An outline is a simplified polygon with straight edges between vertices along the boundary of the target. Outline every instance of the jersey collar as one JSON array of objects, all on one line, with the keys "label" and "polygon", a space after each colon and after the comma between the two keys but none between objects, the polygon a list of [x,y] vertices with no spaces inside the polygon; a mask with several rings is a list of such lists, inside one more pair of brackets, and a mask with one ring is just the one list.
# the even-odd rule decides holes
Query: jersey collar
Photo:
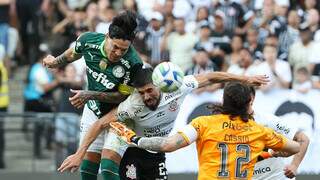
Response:
[{"label": "jersey collar", "polygon": [[106,58],[107,58],[106,52],[104,50],[105,42],[105,38],[100,45],[100,51],[102,55]]}]

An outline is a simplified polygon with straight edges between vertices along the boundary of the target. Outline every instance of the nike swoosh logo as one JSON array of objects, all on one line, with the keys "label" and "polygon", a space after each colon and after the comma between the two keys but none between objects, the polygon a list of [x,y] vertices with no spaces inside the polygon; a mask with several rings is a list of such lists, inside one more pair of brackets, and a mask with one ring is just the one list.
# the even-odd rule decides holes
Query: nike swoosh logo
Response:
[{"label": "nike swoosh logo", "polygon": [[145,114],[147,115],[141,116],[142,119],[149,115],[150,113]]}]

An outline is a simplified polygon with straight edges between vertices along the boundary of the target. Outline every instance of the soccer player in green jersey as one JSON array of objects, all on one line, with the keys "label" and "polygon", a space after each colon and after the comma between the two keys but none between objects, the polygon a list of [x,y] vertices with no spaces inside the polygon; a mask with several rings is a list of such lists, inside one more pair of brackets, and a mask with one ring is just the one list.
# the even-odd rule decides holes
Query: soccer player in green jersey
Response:
[{"label": "soccer player in green jersey", "polygon": [[[49,68],[57,68],[84,57],[87,68],[88,90],[74,91],[75,95],[69,99],[72,105],[79,108],[84,106],[83,114],[81,119],[80,128],[80,142],[93,123],[103,115],[107,113],[115,107],[127,97],[133,89],[130,85],[135,71],[141,68],[143,64],[132,44],[135,36],[135,29],[137,25],[135,14],[125,11],[114,18],[110,26],[107,34],[88,32],[80,35],[75,44],[75,47],[67,49],[64,53],[57,57],[54,57],[50,55],[43,59],[43,64]],[[104,138],[109,140],[105,143],[113,144],[112,137],[107,137],[107,132],[101,134],[89,148],[81,165],[80,169],[82,180],[96,180],[101,158],[101,166],[102,174],[105,180],[119,180],[118,169],[122,153],[117,151],[119,149],[104,148]],[[118,142],[115,136],[114,139]]]}]

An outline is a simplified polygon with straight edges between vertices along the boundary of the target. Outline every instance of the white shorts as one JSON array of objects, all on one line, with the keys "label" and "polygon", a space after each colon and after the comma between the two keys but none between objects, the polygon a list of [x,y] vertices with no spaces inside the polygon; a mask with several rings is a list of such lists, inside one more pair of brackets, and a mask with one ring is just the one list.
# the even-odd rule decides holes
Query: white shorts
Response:
[{"label": "white shorts", "polygon": [[[283,170],[285,166],[285,163],[283,162],[283,158],[270,158],[257,162],[255,165],[254,170],[254,174],[252,178],[254,180],[290,180],[284,175],[284,171]],[[292,179],[294,180],[296,178]]]},{"label": "white shorts", "polygon": [[[88,148],[87,152],[95,152],[101,154],[103,148],[104,149],[108,149],[116,152],[122,157],[127,147],[126,143],[118,139],[118,135],[112,132],[108,132],[108,130],[106,130],[99,134],[99,135]],[[80,144],[91,127],[98,119],[98,117],[85,105],[82,116],[80,122]]]}]

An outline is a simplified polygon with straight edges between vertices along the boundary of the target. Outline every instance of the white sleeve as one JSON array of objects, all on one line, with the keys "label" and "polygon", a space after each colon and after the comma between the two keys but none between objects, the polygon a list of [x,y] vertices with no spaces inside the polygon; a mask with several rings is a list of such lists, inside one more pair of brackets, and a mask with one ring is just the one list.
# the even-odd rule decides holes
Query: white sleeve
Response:
[{"label": "white sleeve", "polygon": [[290,139],[293,139],[295,135],[298,130],[282,120],[278,117],[272,114],[258,114],[254,116],[256,122],[272,129]]},{"label": "white sleeve", "polygon": [[183,94],[187,94],[193,91],[193,90],[198,88],[198,84],[199,84],[195,77],[192,75],[186,75],[188,76],[184,76],[183,83],[181,87],[181,91]]},{"label": "white sleeve", "polygon": [[189,144],[190,144],[196,141],[198,137],[198,134],[196,130],[193,126],[189,124],[190,125],[185,126],[185,127],[178,131],[179,134],[183,136],[183,137],[188,143]]}]

